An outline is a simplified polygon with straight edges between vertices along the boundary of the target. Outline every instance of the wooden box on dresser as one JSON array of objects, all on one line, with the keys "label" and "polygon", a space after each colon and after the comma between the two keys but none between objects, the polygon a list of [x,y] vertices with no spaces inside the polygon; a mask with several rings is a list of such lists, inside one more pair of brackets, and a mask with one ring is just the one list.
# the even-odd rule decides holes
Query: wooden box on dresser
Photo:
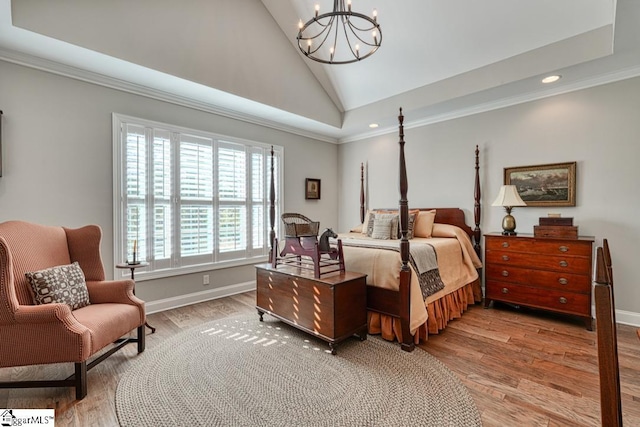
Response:
[{"label": "wooden box on dresser", "polygon": [[499,233],[485,234],[485,307],[488,307],[491,301],[499,301],[578,316],[582,318],[588,330],[592,330],[591,301],[592,253],[593,237],[583,236],[576,238],[542,238],[527,234],[520,234],[516,236],[506,236]]}]

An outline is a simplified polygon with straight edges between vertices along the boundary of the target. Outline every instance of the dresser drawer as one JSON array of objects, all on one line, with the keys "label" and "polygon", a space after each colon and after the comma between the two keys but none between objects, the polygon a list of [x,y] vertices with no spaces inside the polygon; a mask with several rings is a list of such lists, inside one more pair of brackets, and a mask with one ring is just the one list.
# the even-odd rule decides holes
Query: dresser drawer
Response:
[{"label": "dresser drawer", "polygon": [[486,279],[526,285],[537,287],[537,286],[566,292],[591,293],[591,281],[590,276],[560,272],[548,271],[504,265],[489,264],[485,271]]},{"label": "dresser drawer", "polygon": [[581,317],[588,330],[592,330],[591,303],[592,249],[594,238],[587,236],[580,236],[576,238],[542,238],[527,234],[519,234],[515,236],[505,236],[498,233],[485,234],[485,281],[486,285],[485,308],[493,301],[502,301],[529,307],[538,308]]},{"label": "dresser drawer", "polygon": [[592,254],[592,245],[590,241],[571,240],[537,239],[533,238],[521,239],[516,238],[492,236],[491,238],[486,238],[486,250],[491,251],[498,250],[502,251],[515,252],[540,253],[551,255],[561,255],[582,256],[591,258]]},{"label": "dresser drawer", "polygon": [[491,280],[487,280],[486,285],[487,298],[527,306],[582,316],[590,316],[590,294],[566,292],[542,288],[519,285]]},{"label": "dresser drawer", "polygon": [[561,255],[557,256],[553,255],[546,255],[533,253],[515,252],[488,250],[486,253],[486,264],[489,266],[493,264],[497,264],[515,266],[524,266],[532,269],[541,270],[550,270],[560,272],[590,274],[591,270],[591,258],[576,257]]}]

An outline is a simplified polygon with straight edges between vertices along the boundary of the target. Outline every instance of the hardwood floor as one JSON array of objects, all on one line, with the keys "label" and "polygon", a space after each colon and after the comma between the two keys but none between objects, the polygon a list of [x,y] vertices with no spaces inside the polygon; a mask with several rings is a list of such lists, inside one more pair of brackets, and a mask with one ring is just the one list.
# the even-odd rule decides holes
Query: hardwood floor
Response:
[{"label": "hardwood floor", "polygon": [[[471,308],[461,319],[451,322],[443,333],[432,337],[419,347],[437,358],[457,374],[470,391],[482,416],[483,426],[600,426],[599,389],[595,333],[585,330],[581,321],[540,312],[518,310],[501,305],[485,310],[479,305]],[[119,377],[136,359],[135,345],[130,345],[95,368],[88,374],[88,395],[83,401],[74,401],[74,389],[66,388],[0,390],[0,408],[55,408],[57,426],[118,426],[114,398]],[[157,329],[157,333],[147,335],[147,351],[152,351],[160,342],[184,329],[209,320],[240,314],[255,312],[255,293],[251,292],[150,315],[147,321]],[[625,426],[640,426],[640,344],[635,327],[618,325],[618,344]],[[23,368],[0,368],[0,379],[35,379],[63,377],[71,373],[72,365],[54,365]]]}]

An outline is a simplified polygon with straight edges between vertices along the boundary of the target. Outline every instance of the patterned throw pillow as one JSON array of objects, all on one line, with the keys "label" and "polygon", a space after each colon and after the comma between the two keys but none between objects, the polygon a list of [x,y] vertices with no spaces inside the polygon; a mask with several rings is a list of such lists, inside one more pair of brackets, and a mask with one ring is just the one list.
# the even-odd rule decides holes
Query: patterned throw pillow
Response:
[{"label": "patterned throw pillow", "polygon": [[409,219],[408,228],[407,239],[413,239],[414,235],[414,229],[417,217],[418,217],[419,212],[409,213]]},{"label": "patterned throw pillow", "polygon": [[393,221],[391,218],[376,218],[374,221],[373,229],[371,237],[374,239],[378,239],[389,240],[391,236],[391,233]]},{"label": "patterned throw pillow", "polygon": [[78,263],[74,262],[73,264],[53,267],[35,272],[27,272],[25,275],[29,281],[34,292],[36,305],[54,303],[64,303],[70,306],[72,310],[84,307],[90,304],[89,298],[84,275]]},{"label": "patterned throw pillow", "polygon": [[363,234],[365,234],[369,237],[372,237],[373,228],[376,214],[372,212],[370,212],[365,219],[365,223],[363,225]]},{"label": "patterned throw pillow", "polygon": [[396,231],[396,233],[392,234],[391,233],[387,239],[396,239],[399,237],[396,235],[398,228],[399,218],[397,214],[391,213],[371,212],[368,216],[368,222],[366,228],[366,235],[373,238],[373,232],[375,221],[381,219],[385,221],[392,221],[391,225],[392,229]]}]

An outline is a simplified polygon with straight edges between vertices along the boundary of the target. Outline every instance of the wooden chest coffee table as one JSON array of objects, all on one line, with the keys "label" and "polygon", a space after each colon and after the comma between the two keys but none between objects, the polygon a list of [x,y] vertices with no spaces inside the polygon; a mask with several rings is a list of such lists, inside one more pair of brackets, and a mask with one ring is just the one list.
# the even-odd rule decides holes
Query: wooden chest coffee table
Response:
[{"label": "wooden chest coffee table", "polygon": [[337,272],[315,279],[312,271],[286,266],[280,266],[276,269],[269,264],[256,265],[257,275],[257,292],[256,307],[262,321],[263,314],[267,313],[301,330],[328,342],[332,354],[336,354],[336,344],[354,335],[358,336],[361,340],[365,340],[367,335],[366,290],[366,274],[351,272]]}]

